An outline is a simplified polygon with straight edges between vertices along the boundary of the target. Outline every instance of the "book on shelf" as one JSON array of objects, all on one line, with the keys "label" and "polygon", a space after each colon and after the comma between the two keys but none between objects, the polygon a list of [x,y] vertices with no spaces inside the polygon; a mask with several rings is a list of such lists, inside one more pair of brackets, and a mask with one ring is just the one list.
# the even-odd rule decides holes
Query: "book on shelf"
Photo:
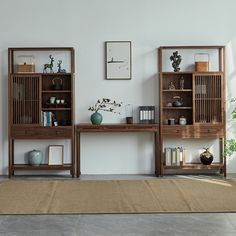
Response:
[{"label": "book on shelf", "polygon": [[176,148],[176,165],[179,166],[180,164],[180,147]]},{"label": "book on shelf", "polygon": [[171,165],[176,166],[177,164],[177,153],[176,148],[172,148],[171,151]]},{"label": "book on shelf", "polygon": [[164,151],[165,155],[164,153],[165,157],[165,161],[164,159],[165,162],[165,165],[168,166],[172,165],[171,164],[171,148],[165,148],[165,153]]},{"label": "book on shelf", "polygon": [[42,111],[41,116],[42,114],[41,122],[42,120],[42,126],[46,127],[57,126],[58,126],[58,124],[55,113],[51,112],[46,112]]},{"label": "book on shelf", "polygon": [[164,162],[166,166],[179,166],[185,163],[185,157],[186,149],[182,147],[177,147],[173,148],[169,147],[165,147],[164,150]]},{"label": "book on shelf", "polygon": [[155,123],[155,106],[139,106],[139,123]]}]

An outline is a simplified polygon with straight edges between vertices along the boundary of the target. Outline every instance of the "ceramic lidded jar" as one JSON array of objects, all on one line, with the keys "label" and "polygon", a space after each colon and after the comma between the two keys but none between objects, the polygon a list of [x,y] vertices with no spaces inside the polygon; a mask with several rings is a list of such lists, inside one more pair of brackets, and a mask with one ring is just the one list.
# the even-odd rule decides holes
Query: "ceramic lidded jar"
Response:
[{"label": "ceramic lidded jar", "polygon": [[35,149],[31,151],[28,154],[28,159],[29,165],[34,166],[38,166],[42,163],[43,155],[42,157],[42,152],[39,150],[35,150]]}]

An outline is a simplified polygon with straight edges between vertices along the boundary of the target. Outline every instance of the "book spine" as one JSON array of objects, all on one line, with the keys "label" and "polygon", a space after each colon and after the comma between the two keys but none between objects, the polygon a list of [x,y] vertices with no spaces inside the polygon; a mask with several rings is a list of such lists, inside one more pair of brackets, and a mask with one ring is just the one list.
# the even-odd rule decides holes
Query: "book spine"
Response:
[{"label": "book spine", "polygon": [[166,166],[171,166],[171,148],[166,148]]},{"label": "book spine", "polygon": [[147,107],[145,105],[144,110],[144,120],[146,123],[147,117]]},{"label": "book spine", "polygon": [[151,106],[148,106],[148,122],[151,123]]},{"label": "book spine", "polygon": [[139,106],[139,122],[142,123],[143,123],[144,117],[143,110],[143,106]]},{"label": "book spine", "polygon": [[178,167],[180,164],[180,150],[179,146],[176,150],[176,155],[177,163],[176,163]]},{"label": "book spine", "polygon": [[172,148],[171,151],[172,163],[171,163],[174,167],[177,163],[176,156],[176,148]]},{"label": "book spine", "polygon": [[152,106],[151,113],[151,119],[154,124],[155,121],[155,106]]},{"label": "book spine", "polygon": [[183,148],[183,164],[186,163],[186,150],[187,149]]},{"label": "book spine", "polygon": [[47,117],[46,112],[43,112],[43,126],[47,126]]}]

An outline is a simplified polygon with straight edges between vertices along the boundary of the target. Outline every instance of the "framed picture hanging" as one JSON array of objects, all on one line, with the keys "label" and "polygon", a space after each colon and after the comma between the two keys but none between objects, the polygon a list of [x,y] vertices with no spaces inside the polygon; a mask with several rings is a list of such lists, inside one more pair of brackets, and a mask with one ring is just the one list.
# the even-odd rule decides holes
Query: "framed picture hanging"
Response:
[{"label": "framed picture hanging", "polygon": [[107,80],[130,80],[131,78],[132,73],[131,58],[131,41],[108,41],[106,42],[105,43],[105,64],[106,74],[105,76]]},{"label": "framed picture hanging", "polygon": [[48,165],[63,165],[63,161],[64,147],[63,145],[50,145],[48,149],[49,155],[48,153],[49,157],[49,161]]}]

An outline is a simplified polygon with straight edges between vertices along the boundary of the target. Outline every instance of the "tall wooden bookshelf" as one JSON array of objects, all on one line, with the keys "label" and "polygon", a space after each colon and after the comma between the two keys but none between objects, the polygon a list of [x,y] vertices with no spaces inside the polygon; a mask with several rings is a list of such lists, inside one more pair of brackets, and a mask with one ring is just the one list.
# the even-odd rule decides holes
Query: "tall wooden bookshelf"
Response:
[{"label": "tall wooden bookshelf", "polygon": [[[13,176],[16,171],[29,171],[52,170],[69,171],[73,178],[75,174],[75,153],[74,149],[75,144],[74,137],[74,75],[75,71],[74,60],[74,49],[70,47],[44,47],[40,48],[37,47],[33,48],[8,48],[8,59],[9,67],[8,66],[9,109],[9,177]],[[14,156],[14,142],[18,139],[24,140],[37,139],[69,139],[71,144],[71,159],[70,163],[64,163],[61,165],[51,165],[45,164],[38,166],[31,166],[26,163],[16,164]],[[34,71],[26,72],[18,71],[16,63],[18,55],[37,54],[35,60],[46,62],[49,60],[47,56],[56,54],[57,52],[61,55],[66,54],[68,59],[67,64],[68,69],[57,73],[56,65],[57,61],[54,62],[53,73],[48,70],[43,72],[43,63],[39,65],[34,65],[37,69]],[[45,114],[50,115],[50,120],[53,113],[55,123],[51,122],[45,124]],[[50,97],[54,97],[60,102],[50,103]],[[58,88],[54,88],[55,83],[59,84]]]},{"label": "tall wooden bookshelf", "polygon": [[[161,175],[165,174],[167,170],[211,170],[218,171],[226,176],[226,165],[223,153],[224,143],[226,133],[225,124],[225,46],[163,46],[158,49],[159,84],[160,95],[159,99],[160,103],[160,170]],[[209,165],[205,165],[198,163],[181,163],[180,165],[174,166],[166,165],[164,155],[164,147],[163,143],[165,139],[171,139],[169,138],[188,139],[202,138],[213,139],[218,139],[220,143],[220,161]],[[168,56],[165,55],[166,51],[173,52],[178,51],[178,50],[187,54],[190,50],[194,52],[211,50],[215,51],[217,56],[216,60],[218,65],[217,70],[212,71],[200,72],[195,71],[194,65],[190,66],[191,69],[187,70],[180,70],[179,72],[167,71],[164,68],[164,63],[171,63]],[[172,106],[173,100],[176,96],[181,98],[182,102],[181,106]],[[186,118],[187,125],[181,125],[179,121],[180,116]],[[184,80],[184,88],[180,88],[180,79]],[[174,120],[174,124],[170,125],[169,119]],[[174,88],[170,88],[171,81],[175,85]]]}]

